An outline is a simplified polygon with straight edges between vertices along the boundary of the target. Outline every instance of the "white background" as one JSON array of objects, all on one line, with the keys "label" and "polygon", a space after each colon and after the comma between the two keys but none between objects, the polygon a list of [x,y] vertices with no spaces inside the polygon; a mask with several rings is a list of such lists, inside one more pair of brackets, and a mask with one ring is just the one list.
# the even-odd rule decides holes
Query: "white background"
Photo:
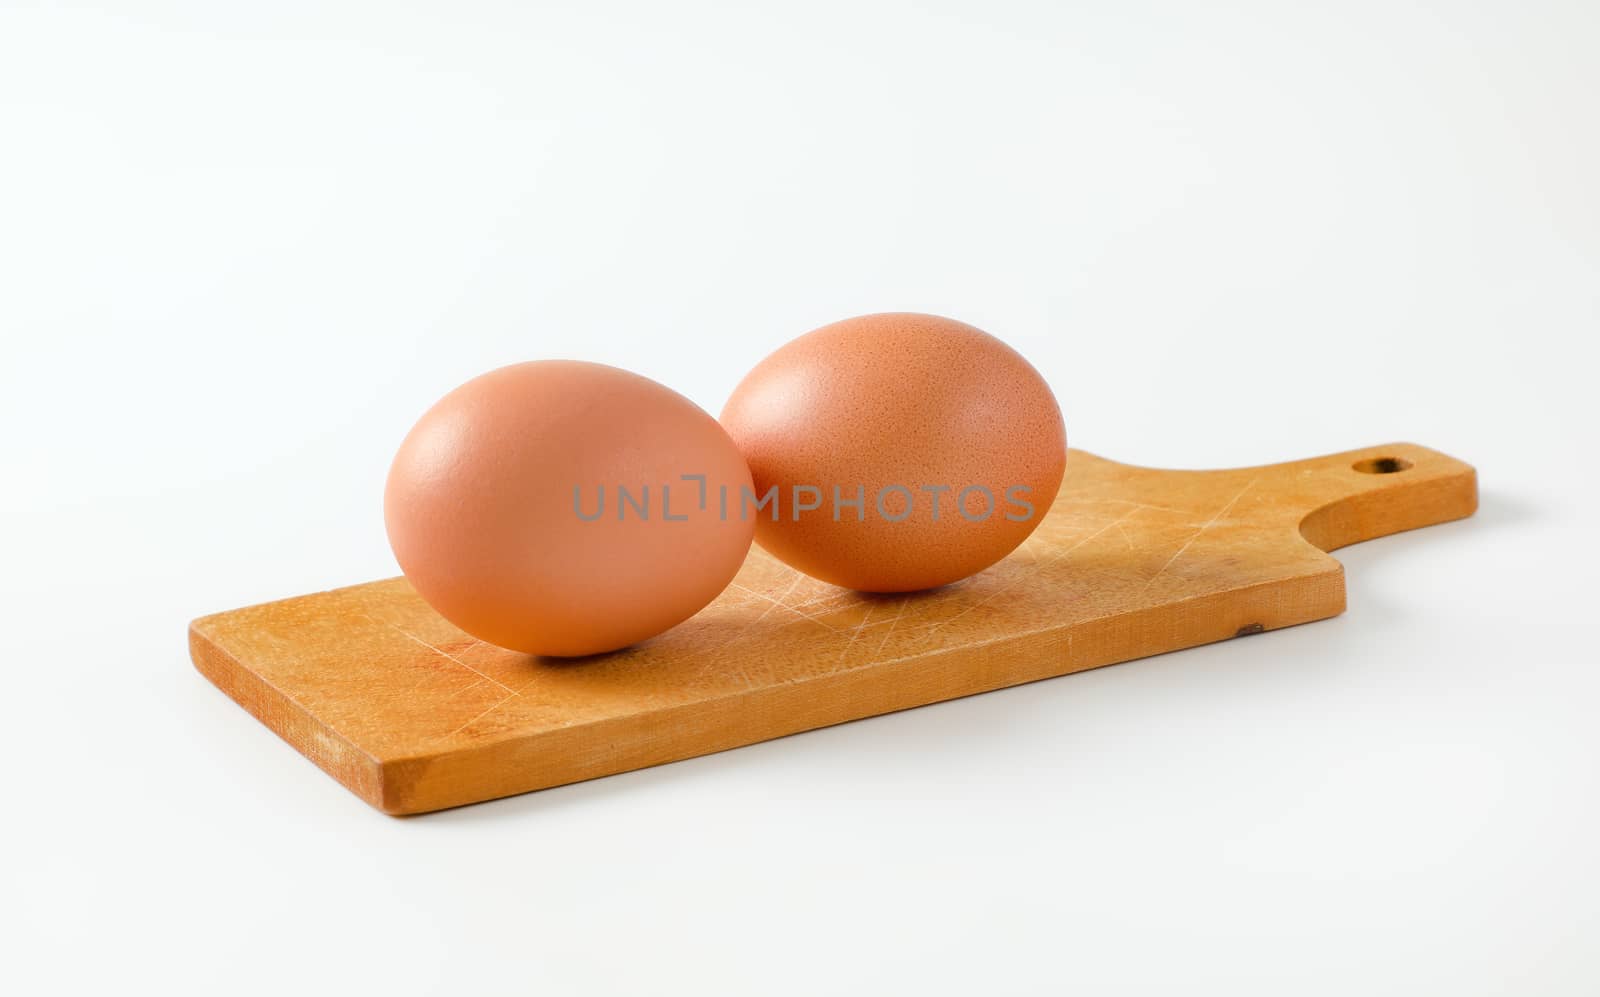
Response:
[{"label": "white background", "polygon": [[[1577,3],[517,3],[0,3],[0,373],[6,772],[0,978],[11,993],[562,993],[1593,994],[1600,991],[1600,726],[1596,722],[1595,338],[1600,331],[1600,7]],[[1483,505],[1477,518],[1344,550],[1351,610],[1338,619],[458,811],[399,821],[371,811],[202,680],[187,662],[185,624],[201,614],[395,573],[379,510],[386,463],[415,416],[451,386],[504,362],[563,355],[613,363],[667,382],[715,413],[743,372],[777,345],[825,321],[888,308],[942,312],[986,328],[1027,354],[1058,391],[1072,444],[1133,463],[1190,467],[1259,464],[1406,438],[1477,464]]]}]

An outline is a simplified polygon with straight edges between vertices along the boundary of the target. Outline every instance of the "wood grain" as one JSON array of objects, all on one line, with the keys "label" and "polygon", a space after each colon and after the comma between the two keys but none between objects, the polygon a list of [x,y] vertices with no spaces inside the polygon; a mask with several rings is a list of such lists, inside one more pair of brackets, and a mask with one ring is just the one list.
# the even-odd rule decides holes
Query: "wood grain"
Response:
[{"label": "wood grain", "polygon": [[199,671],[307,757],[375,807],[392,814],[418,814],[691,757],[828,725],[1336,615],[1345,608],[1342,566],[1324,552],[1343,545],[1470,515],[1476,507],[1475,472],[1461,461],[1413,444],[1395,444],[1284,464],[1222,471],[1174,471],[1132,467],[1071,450],[1061,496],[1033,536],[1009,558],[969,580],[928,593],[879,597],[843,590],[798,574],[756,548],[727,592],[692,620],[640,646],[586,659],[545,659],[499,649],[469,637],[433,613],[399,577],[198,618],[190,627],[191,654]]}]

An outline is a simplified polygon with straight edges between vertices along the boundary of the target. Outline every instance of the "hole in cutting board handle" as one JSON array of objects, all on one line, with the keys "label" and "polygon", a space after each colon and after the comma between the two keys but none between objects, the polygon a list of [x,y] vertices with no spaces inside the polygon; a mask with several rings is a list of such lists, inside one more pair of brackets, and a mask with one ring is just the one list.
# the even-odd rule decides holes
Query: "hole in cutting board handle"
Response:
[{"label": "hole in cutting board handle", "polygon": [[1355,471],[1371,474],[1385,474],[1401,472],[1412,467],[1412,463],[1402,458],[1387,456],[1382,456],[1358,461],[1351,466]]}]

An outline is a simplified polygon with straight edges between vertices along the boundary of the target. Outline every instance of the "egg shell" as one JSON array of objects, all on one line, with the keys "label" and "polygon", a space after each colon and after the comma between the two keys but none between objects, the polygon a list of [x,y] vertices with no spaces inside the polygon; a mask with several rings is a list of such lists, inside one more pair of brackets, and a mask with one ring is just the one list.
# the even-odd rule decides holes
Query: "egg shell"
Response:
[{"label": "egg shell", "polygon": [[[1067,448],[1062,415],[1050,388],[1036,370],[1010,346],[972,326],[944,317],[911,313],[883,313],[849,319],[814,330],[773,352],[743,379],[720,416],[748,463],[758,497],[776,484],[781,505],[776,522],[765,510],[755,518],[756,542],[786,563],[815,577],[855,589],[883,592],[925,589],[956,581],[997,562],[1024,541],[1049,509],[1061,484]],[[800,511],[819,497],[807,490],[791,502],[796,486],[820,489],[820,508]],[[1024,519],[1023,505],[1007,500],[1016,495],[1031,508]],[[990,515],[973,522],[986,503]],[[860,511],[848,503],[864,498]]]},{"label": "egg shell", "polygon": [[[718,490],[750,487],[746,463],[718,422],[683,396],[649,379],[610,366],[551,359],[492,370],[452,391],[426,412],[402,443],[387,480],[384,507],[388,536],[401,569],[421,597],[457,627],[489,643],[529,653],[569,656],[616,650],[662,632],[696,613],[724,589],[742,564],[752,540],[753,522],[719,514]],[[700,482],[683,476],[704,474],[707,502],[701,507]],[[623,503],[617,488],[626,488],[633,501]]]}]

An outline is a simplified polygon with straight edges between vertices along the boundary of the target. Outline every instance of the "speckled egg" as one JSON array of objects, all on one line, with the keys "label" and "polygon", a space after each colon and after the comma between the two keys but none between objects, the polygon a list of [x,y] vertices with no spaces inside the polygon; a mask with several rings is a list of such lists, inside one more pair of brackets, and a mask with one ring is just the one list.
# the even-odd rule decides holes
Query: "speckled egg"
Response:
[{"label": "speckled egg", "polygon": [[993,336],[959,321],[927,314],[883,313],[848,319],[815,330],[778,349],[744,377],[722,412],[721,421],[749,463],[754,488],[743,510],[754,519],[756,542],[796,569],[834,584],[875,592],[920,590],[954,582],[994,564],[1024,542],[1050,508],[1062,481],[1066,450],[1062,413],[1047,383],[1021,355]]}]

